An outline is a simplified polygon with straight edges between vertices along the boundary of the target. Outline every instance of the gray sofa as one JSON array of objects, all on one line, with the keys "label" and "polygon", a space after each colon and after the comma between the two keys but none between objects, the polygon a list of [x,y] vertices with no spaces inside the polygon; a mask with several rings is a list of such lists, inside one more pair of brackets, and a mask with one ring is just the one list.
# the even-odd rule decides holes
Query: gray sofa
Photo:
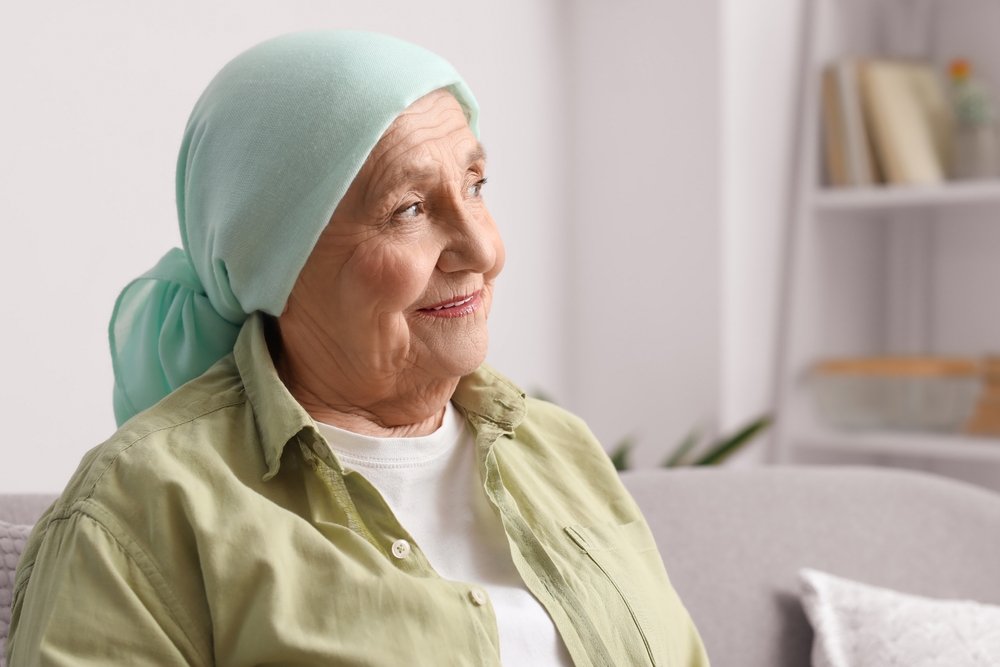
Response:
[{"label": "gray sofa", "polygon": [[1000,496],[966,484],[926,474],[878,468],[773,468],[737,469],[703,469],[627,472],[622,478],[645,513],[674,584],[701,633],[713,667],[803,667],[809,665],[812,633],[797,598],[796,570],[805,566],[871,584],[929,597],[971,599],[1000,605]]},{"label": "gray sofa", "polygon": [[[704,639],[713,667],[802,667],[808,665],[812,634],[797,599],[796,571],[805,566],[860,581],[932,597],[969,598],[1000,605],[1000,495],[931,475],[882,469],[788,468],[657,470],[624,473],[623,480],[643,510],[654,533],[673,583],[688,607]],[[50,496],[0,496],[0,522],[31,524],[54,497]]]},{"label": "gray sofa", "polygon": [[54,494],[0,494],[0,521],[17,525],[33,525],[37,519],[58,496]]}]

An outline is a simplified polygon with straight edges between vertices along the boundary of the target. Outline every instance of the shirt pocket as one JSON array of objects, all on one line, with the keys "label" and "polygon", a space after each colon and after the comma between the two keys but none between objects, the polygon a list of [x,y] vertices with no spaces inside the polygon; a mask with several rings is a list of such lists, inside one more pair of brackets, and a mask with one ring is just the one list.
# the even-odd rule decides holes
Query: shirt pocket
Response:
[{"label": "shirt pocket", "polygon": [[[621,656],[627,664],[650,664],[656,667],[669,667],[674,664],[676,631],[688,623],[688,617],[670,583],[652,535],[642,520],[622,525],[606,524],[591,526],[570,525],[565,531],[596,567],[594,585],[607,591],[606,608],[594,610],[600,617],[597,624],[607,632],[618,635],[625,647],[626,655]],[[631,646],[628,638],[635,636],[636,628],[649,661],[640,660],[636,646]],[[622,618],[621,604],[631,619]],[[630,621],[634,629],[625,626]],[[621,643],[612,639],[612,645]],[[613,600],[616,593],[620,600]]]}]

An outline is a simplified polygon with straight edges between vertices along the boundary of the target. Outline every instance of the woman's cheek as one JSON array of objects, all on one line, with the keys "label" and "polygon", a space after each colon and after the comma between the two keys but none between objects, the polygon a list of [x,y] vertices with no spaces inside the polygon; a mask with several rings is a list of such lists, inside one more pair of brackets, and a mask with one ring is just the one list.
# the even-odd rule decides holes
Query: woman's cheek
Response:
[{"label": "woman's cheek", "polygon": [[359,264],[357,275],[361,293],[370,294],[370,305],[375,305],[380,312],[402,311],[414,305],[425,292],[431,274],[436,263],[399,253],[387,253],[369,259]]}]

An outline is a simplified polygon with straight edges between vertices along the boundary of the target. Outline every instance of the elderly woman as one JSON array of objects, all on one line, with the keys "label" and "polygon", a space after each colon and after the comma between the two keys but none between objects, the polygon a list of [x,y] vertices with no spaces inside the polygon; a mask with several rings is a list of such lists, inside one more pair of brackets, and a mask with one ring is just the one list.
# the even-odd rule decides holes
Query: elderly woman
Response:
[{"label": "elderly woman", "polygon": [[483,198],[487,155],[477,139],[477,104],[451,65],[418,47],[383,36],[352,31],[292,34],[254,47],[227,65],[207,88],[189,120],[178,163],[177,194],[183,250],[174,249],[119,297],[110,330],[116,380],[114,402],[120,428],[111,439],[88,453],[60,499],[36,525],[18,570],[9,648],[9,665],[333,665],[682,666],[707,664],[697,633],[668,580],[649,530],[601,448],[581,421],[550,404],[533,400],[486,364],[487,319],[505,248]]}]

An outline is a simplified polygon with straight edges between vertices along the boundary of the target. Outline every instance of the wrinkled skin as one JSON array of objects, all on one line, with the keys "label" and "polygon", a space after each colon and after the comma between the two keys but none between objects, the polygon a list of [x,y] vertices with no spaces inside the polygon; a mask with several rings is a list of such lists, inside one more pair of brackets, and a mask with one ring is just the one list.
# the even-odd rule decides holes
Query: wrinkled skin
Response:
[{"label": "wrinkled skin", "polygon": [[[431,433],[440,425],[445,407],[460,379],[484,362],[488,345],[487,321],[496,278],[505,263],[502,240],[480,192],[485,179],[486,155],[469,127],[458,101],[447,91],[437,91],[418,100],[399,116],[381,138],[335,211],[298,278],[278,323],[277,370],[292,394],[315,420],[367,435],[383,437],[419,436]],[[460,303],[436,310],[432,307]]]}]

